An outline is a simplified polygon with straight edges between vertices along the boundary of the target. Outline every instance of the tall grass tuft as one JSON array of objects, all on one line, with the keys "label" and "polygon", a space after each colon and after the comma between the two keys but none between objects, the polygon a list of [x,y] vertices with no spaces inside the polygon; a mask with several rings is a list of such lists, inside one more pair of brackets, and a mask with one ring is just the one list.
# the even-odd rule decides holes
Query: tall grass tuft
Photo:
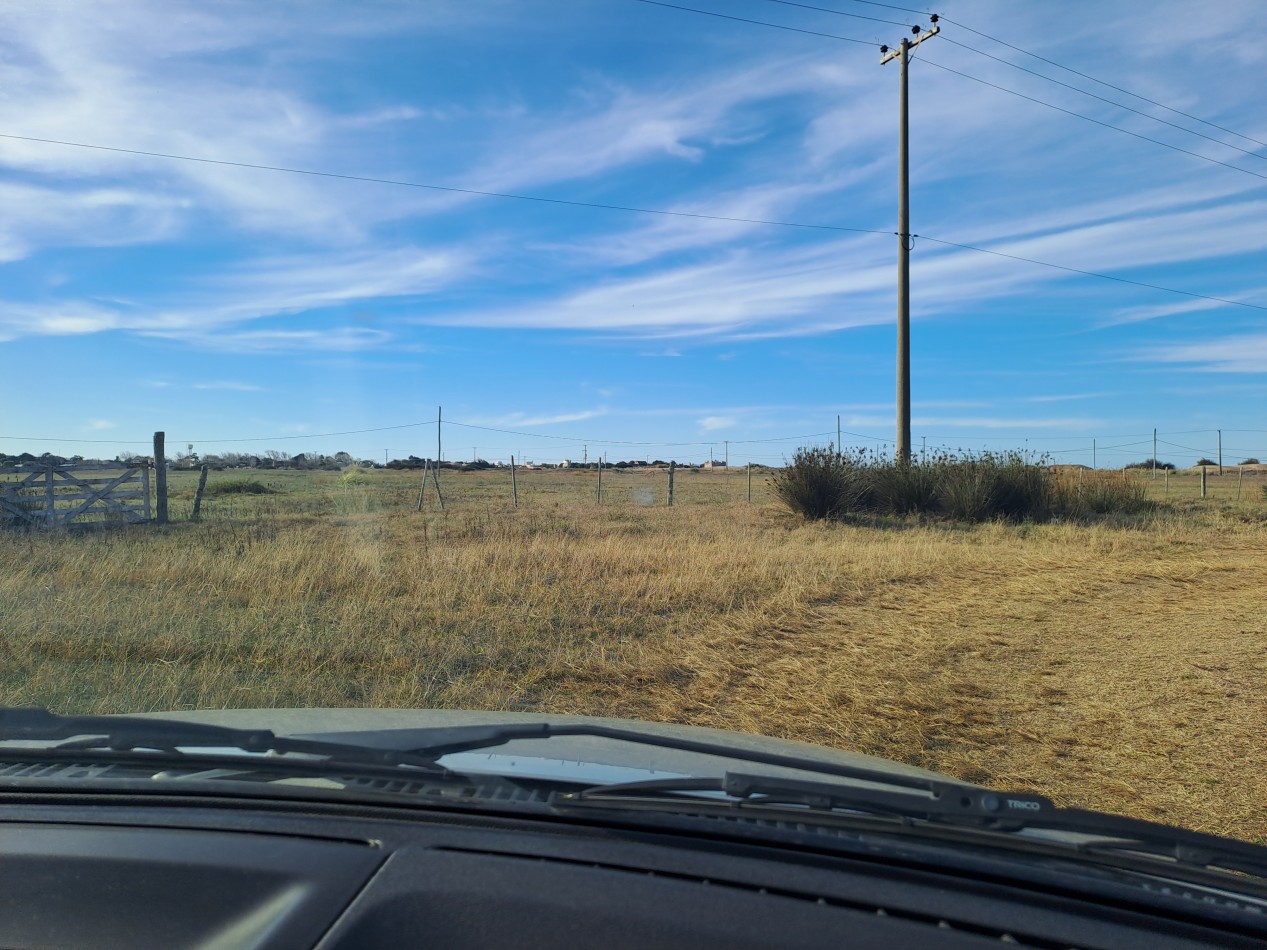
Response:
[{"label": "tall grass tuft", "polygon": [[853,463],[830,447],[801,448],[797,451],[792,462],[774,475],[772,486],[777,497],[792,510],[808,520],[817,520],[839,517],[853,507],[857,478]]},{"label": "tall grass tuft", "polygon": [[863,509],[889,515],[932,514],[967,522],[1004,521],[1045,521],[1057,516],[1075,518],[1112,513],[1137,513],[1152,506],[1145,496],[1148,487],[1138,481],[1091,473],[1084,479],[1056,475],[1044,459],[1032,462],[1019,452],[942,453],[926,460],[906,462],[861,452],[842,456],[831,449],[812,448],[799,450],[791,464],[775,477],[776,494],[787,506],[808,519],[839,518]]}]

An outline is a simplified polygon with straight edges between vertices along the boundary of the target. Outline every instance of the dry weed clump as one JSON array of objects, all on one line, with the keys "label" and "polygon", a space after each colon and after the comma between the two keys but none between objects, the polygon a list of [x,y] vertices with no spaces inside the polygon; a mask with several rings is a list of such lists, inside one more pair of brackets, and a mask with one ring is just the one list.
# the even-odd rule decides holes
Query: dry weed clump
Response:
[{"label": "dry weed clump", "polygon": [[1267,715],[1267,524],[1259,503],[1162,510],[1118,522],[960,525],[891,518],[880,526],[801,521],[763,494],[753,506],[734,501],[740,478],[702,473],[688,482],[687,502],[670,509],[632,501],[660,484],[661,473],[624,474],[627,503],[598,506],[582,476],[531,474],[520,509],[491,475],[444,475],[448,512],[416,511],[417,483],[408,473],[375,473],[356,507],[336,475],[298,478],[274,496],[210,499],[203,523],[92,532],[0,534],[0,702],[100,712],[234,706],[444,706],[633,716],[781,735],[882,755],[996,786],[1033,789],[1068,803],[1108,809],[1254,839],[1267,837],[1267,754],[1259,738]]}]

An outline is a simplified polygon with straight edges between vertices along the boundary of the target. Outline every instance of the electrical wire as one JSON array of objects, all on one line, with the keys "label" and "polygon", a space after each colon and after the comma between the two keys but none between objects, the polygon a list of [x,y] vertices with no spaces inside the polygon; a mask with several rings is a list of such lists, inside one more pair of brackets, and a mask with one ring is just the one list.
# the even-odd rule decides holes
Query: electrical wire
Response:
[{"label": "electrical wire", "polygon": [[949,43],[1044,80],[1089,97],[1186,133],[1191,134],[1266,162],[1267,156],[1253,150],[1244,148],[1153,115],[1056,79],[953,39],[943,33],[942,38]]},{"label": "electrical wire", "polygon": [[952,68],[931,60],[924,56],[920,62],[998,90],[1008,94],[1083,120],[1202,160],[1220,166],[1262,179],[1267,180],[1267,175],[1226,162],[1153,138],[1060,106]]},{"label": "electrical wire", "polygon": [[[1158,101],[1105,81],[1042,56],[975,29],[945,16],[941,16],[940,20],[991,41],[1098,84],[1115,90],[1173,113],[1254,143],[1258,145],[1267,147],[1267,142],[1260,140],[1167,105]],[[856,2],[866,2],[866,0],[856,0]]]},{"label": "electrical wire", "polygon": [[791,0],[767,0],[767,2],[775,3],[785,6],[795,7],[819,12],[823,12],[858,19],[898,26],[909,27],[915,25],[907,22],[868,16],[840,11],[798,2]]},{"label": "electrical wire", "polygon": [[1109,280],[1149,289],[1158,290],[1235,306],[1258,310],[1267,311],[1267,306],[1165,287],[1131,279],[1067,266],[1011,254],[986,248],[962,244],[924,235],[914,235],[918,238],[944,245],[1034,264],[1086,276]]},{"label": "electrical wire", "polygon": [[187,162],[276,172],[322,178],[388,185],[478,196],[537,202],[558,205],[688,218],[816,230],[890,235],[891,231],[735,217],[617,205],[475,189],[306,169],[208,158],[19,135],[0,132],[0,138]]},{"label": "electrical wire", "polygon": [[[896,235],[894,231],[761,219],[754,219],[618,205],[478,190],[407,181],[207,158],[18,135],[0,132],[0,138],[190,162],[244,168],[282,173],[425,189],[507,199],[540,202],[558,205],[637,213],[825,231],[883,235]],[[1267,310],[1267,306],[1197,293],[1075,268],[924,235],[914,235],[926,240],[960,249],[1002,257],[1091,277],[1130,284],[1154,290],[1257,310]]]},{"label": "electrical wire", "polygon": [[663,0],[633,0],[636,2],[735,21],[768,27],[803,34],[822,37],[874,47],[878,45],[872,41],[853,38],[823,32],[804,29],[764,21],[756,20],[663,2]]},{"label": "electrical wire", "polygon": [[[1201,118],[1095,77],[975,29],[944,15],[939,15],[939,20],[1070,73],[1204,125],[1266,147],[1267,143],[1252,137]],[[1060,81],[956,40],[942,32],[942,39],[950,43],[1030,74],[1178,129],[1265,160],[1267,156],[1222,141]],[[766,0],[769,2],[798,7],[835,15],[851,17],[861,16],[843,11],[784,0]],[[874,5],[922,16],[928,15],[913,9],[875,2]],[[893,21],[878,20],[896,25],[910,25]],[[862,4],[870,0],[853,0]]]}]

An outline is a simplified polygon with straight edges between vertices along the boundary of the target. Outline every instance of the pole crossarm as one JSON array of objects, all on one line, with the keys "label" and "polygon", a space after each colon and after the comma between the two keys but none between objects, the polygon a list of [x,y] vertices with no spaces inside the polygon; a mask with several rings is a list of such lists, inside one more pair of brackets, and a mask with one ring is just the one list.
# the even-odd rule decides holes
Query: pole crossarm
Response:
[{"label": "pole crossarm", "polygon": [[[917,35],[914,39],[906,41],[906,46],[908,51],[926,40],[940,33],[940,27],[935,24],[932,28]],[[883,65],[892,60],[901,56],[901,48],[890,49],[886,46],[881,46],[882,58],[879,64]]]}]

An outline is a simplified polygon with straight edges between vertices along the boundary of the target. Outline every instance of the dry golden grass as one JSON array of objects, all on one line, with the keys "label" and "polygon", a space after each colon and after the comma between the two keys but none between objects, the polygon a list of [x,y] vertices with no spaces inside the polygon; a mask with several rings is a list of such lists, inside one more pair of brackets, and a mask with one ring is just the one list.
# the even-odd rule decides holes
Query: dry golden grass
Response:
[{"label": "dry golden grass", "polygon": [[[513,510],[504,474],[443,475],[449,513],[415,512],[416,475],[373,472],[368,485],[340,487],[338,475],[259,474],[279,495],[209,498],[202,523],[93,532],[0,535],[0,702],[47,705],[68,712],[237,706],[448,706],[631,716],[777,734],[882,755],[991,785],[1038,790],[1060,801],[1158,819],[1255,840],[1267,839],[1267,756],[1261,739],[1267,712],[1267,510],[1258,488],[1240,504],[1197,504],[1122,523],[958,527],[913,521],[842,525],[802,524],[771,504],[759,476],[751,507],[742,473],[679,473],[677,507],[638,505],[663,498],[663,473],[605,473],[605,506],[593,502],[594,472],[523,473],[524,505]],[[188,512],[189,484],[175,480],[174,518]]]}]

